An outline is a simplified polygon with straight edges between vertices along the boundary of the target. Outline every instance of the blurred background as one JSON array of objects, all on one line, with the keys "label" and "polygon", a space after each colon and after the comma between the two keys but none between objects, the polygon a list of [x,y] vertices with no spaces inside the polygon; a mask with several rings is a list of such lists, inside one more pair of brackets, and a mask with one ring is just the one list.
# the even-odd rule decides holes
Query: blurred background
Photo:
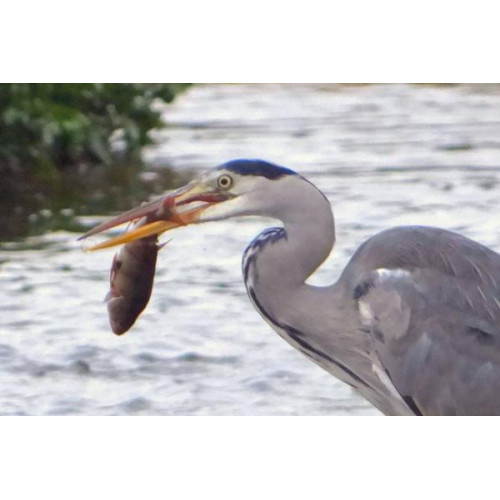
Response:
[{"label": "blurred background", "polygon": [[187,182],[197,172],[236,157],[259,157],[300,171],[319,187],[331,201],[336,218],[337,247],[310,283],[331,284],[364,239],[390,226],[408,224],[433,225],[455,230],[500,251],[500,236],[496,226],[500,172],[500,85],[220,84],[0,84],[0,414],[167,415],[373,415],[378,413],[348,388],[293,350],[262,321],[247,299],[240,271],[241,254],[249,240],[274,221],[249,218],[180,229],[168,235],[172,240],[159,255],[156,280],[150,304],[131,331],[121,338],[110,333],[104,297],[108,289],[113,250],[87,255],[76,240],[80,234],[109,216]]},{"label": "blurred background", "polygon": [[152,142],[149,131],[162,127],[161,112],[153,107],[156,102],[170,103],[180,91],[186,88],[188,84],[0,84],[0,226],[2,239],[41,233],[52,229],[75,228],[74,214],[102,214],[129,204],[172,183],[172,171],[162,168],[154,177],[148,176],[141,157],[142,148]]}]

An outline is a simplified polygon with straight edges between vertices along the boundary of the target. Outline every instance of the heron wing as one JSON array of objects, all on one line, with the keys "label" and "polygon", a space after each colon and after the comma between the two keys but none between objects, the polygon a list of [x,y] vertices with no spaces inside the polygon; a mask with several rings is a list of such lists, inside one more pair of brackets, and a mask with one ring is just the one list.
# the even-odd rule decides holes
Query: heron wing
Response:
[{"label": "heron wing", "polygon": [[[382,371],[414,414],[496,414],[500,414],[500,293],[497,285],[500,266],[500,257],[490,250],[470,240],[448,232],[431,233],[439,238],[430,246],[423,245],[418,252],[406,253],[406,262],[392,256],[392,261],[398,261],[400,266],[384,267],[365,273],[357,282],[354,291],[362,326],[370,335],[373,359],[378,371]],[[405,238],[405,246],[411,245],[411,238]]]}]

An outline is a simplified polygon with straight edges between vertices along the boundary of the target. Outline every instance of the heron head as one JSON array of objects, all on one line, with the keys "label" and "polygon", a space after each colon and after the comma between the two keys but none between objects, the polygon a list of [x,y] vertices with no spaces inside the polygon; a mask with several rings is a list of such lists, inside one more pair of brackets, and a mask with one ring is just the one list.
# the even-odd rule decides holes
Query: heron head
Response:
[{"label": "heron head", "polygon": [[250,215],[263,215],[282,219],[283,197],[292,198],[291,203],[286,204],[287,212],[294,209],[293,198],[304,195],[304,184],[311,185],[292,170],[260,160],[239,159],[225,163],[200,175],[185,186],[169,193],[160,199],[131,210],[97,227],[85,234],[82,238],[96,234],[121,224],[145,217],[145,223],[133,230],[89,249],[95,250],[129,242],[149,235],[156,234],[184,225],[219,220],[237,216]]},{"label": "heron head", "polygon": [[206,200],[206,204],[200,207],[200,212],[196,214],[195,222],[215,221],[237,216],[254,215],[279,216],[276,212],[281,205],[280,200],[287,190],[291,189],[294,183],[299,177],[294,171],[262,160],[234,160],[223,164],[203,174],[187,187],[187,191],[176,197],[176,207],[180,212],[202,200]]}]

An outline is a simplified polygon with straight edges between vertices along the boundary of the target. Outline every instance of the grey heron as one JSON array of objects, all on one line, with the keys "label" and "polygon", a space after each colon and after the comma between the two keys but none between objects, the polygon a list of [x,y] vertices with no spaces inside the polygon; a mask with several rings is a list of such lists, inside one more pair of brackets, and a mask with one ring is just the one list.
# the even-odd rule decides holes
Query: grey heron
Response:
[{"label": "grey heron", "polygon": [[500,414],[500,255],[471,239],[443,229],[419,226],[398,227],[386,230],[370,238],[360,246],[334,285],[320,287],[305,282],[331,253],[335,242],[334,216],[328,199],[306,178],[289,169],[260,160],[241,159],[225,163],[203,174],[185,186],[160,199],[132,210],[90,231],[87,235],[95,234],[122,223],[147,216],[148,224],[98,246],[111,246],[165,231],[183,224],[200,223],[247,215],[265,216],[281,221],[282,226],[265,230],[250,243],[243,255],[242,269],[249,298],[264,320],[285,340],[331,374],[351,386],[383,413],[389,415],[465,415]]}]

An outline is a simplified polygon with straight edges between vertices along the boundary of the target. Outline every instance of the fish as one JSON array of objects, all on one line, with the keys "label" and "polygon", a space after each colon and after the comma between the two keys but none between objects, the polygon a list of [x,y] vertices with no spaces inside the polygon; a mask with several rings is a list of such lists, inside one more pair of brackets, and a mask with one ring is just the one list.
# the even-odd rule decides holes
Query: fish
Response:
[{"label": "fish", "polygon": [[[167,243],[159,244],[157,235],[171,228],[188,224],[196,210],[178,214],[174,205],[174,197],[143,204],[140,209],[134,209],[112,220],[99,225],[78,238],[78,240],[83,240],[89,237],[126,222],[130,223],[127,231],[109,240],[94,245],[85,251],[90,252],[118,245],[123,245],[114,257],[110,273],[110,288],[105,298],[107,305],[109,321],[112,331],[117,335],[123,335],[132,327],[149,302],[152,293],[158,252]],[[140,238],[131,240],[132,232],[134,238]]]},{"label": "fish", "polygon": [[[152,293],[158,252],[165,244],[159,245],[157,235],[152,235],[126,244],[115,254],[110,271],[110,289],[105,299],[107,305],[109,321],[112,331],[117,335],[123,335],[132,327],[149,302]],[[131,229],[135,229],[144,223],[144,219],[133,225]]]}]

